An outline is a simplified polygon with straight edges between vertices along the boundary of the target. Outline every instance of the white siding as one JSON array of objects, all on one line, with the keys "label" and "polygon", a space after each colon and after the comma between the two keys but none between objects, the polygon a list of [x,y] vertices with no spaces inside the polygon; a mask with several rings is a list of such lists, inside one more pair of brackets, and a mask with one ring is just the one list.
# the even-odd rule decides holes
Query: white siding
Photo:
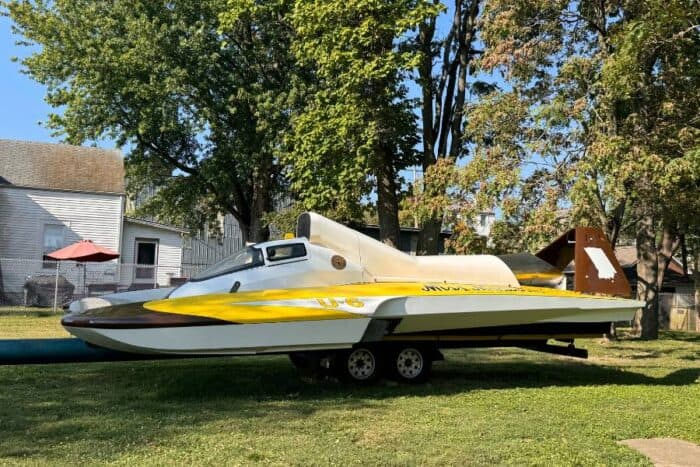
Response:
[{"label": "white siding", "polygon": [[118,251],[122,217],[122,195],[81,193],[0,187],[0,257],[31,259],[41,259],[43,252],[43,229],[45,224],[61,224],[65,226],[65,244],[68,245],[82,239],[88,239],[102,246]]},{"label": "white siding", "polygon": [[[171,277],[178,277],[180,273],[182,250],[182,235],[178,232],[140,224],[125,220],[124,224],[121,263],[136,263],[135,245],[137,239],[152,240],[158,240],[157,257],[158,268],[156,277],[159,287],[169,286]],[[130,284],[133,279],[133,271],[128,271],[130,267],[122,266],[121,277],[122,284]]]},{"label": "white siding", "polygon": [[[27,275],[39,272],[52,273],[40,267],[43,251],[44,226],[48,224],[64,226],[64,247],[81,239],[89,239],[100,245],[120,252],[119,240],[122,226],[122,216],[123,196],[115,194],[101,194],[44,190],[0,186],[0,258],[16,258],[34,261],[30,262],[12,261],[13,267],[3,271],[5,290],[20,290]],[[69,275],[69,279],[77,285],[82,282],[81,277],[71,277],[78,273]]]}]

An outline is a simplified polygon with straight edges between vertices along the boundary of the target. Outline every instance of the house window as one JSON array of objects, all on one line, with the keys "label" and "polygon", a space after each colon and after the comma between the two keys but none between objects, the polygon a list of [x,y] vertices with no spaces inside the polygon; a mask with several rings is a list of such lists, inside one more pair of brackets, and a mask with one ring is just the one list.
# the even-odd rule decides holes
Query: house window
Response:
[{"label": "house window", "polygon": [[49,224],[44,225],[43,236],[42,256],[44,261],[42,266],[45,268],[51,268],[55,267],[55,261],[50,259],[46,255],[59,249],[65,247],[65,229],[63,225]]},{"label": "house window", "polygon": [[156,275],[156,270],[158,250],[158,240],[136,240],[135,251],[135,262],[137,265],[135,269],[135,280],[152,282]]}]

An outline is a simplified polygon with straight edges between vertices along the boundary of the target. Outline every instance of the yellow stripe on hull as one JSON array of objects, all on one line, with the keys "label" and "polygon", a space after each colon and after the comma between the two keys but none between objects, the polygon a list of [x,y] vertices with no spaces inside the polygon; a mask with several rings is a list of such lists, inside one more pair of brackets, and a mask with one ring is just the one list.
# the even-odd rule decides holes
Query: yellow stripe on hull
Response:
[{"label": "yellow stripe on hull", "polygon": [[244,302],[298,299],[310,299],[336,297],[340,296],[357,298],[366,297],[395,296],[425,296],[490,295],[530,296],[614,299],[614,297],[584,294],[577,292],[550,288],[526,286],[509,288],[481,286],[453,283],[431,283],[365,283],[320,287],[292,289],[275,289],[239,292],[230,294],[215,294],[200,296],[161,300],[153,303],[169,301],[182,301],[182,303],[197,303],[205,298],[222,299],[231,304]]},{"label": "yellow stripe on hull", "polygon": [[[363,283],[335,286],[307,288],[252,291],[227,294],[217,294],[151,301],[144,304],[145,308],[152,311],[207,317],[238,323],[263,323],[293,321],[306,321],[362,318],[367,316],[338,308],[360,309],[364,307],[363,299],[370,299],[378,297],[472,296],[476,295],[561,297],[605,299],[609,297],[586,295],[576,292],[536,287],[502,288],[451,283]],[[292,306],[274,302],[289,300],[313,300],[314,306]]]},{"label": "yellow stripe on hull", "polygon": [[153,311],[213,318],[231,322],[244,324],[301,321],[311,321],[341,319],[350,319],[363,318],[364,316],[339,310],[319,308],[297,307],[291,306],[232,304],[229,296],[213,296],[190,297],[178,299],[154,301],[144,304],[145,308]]}]

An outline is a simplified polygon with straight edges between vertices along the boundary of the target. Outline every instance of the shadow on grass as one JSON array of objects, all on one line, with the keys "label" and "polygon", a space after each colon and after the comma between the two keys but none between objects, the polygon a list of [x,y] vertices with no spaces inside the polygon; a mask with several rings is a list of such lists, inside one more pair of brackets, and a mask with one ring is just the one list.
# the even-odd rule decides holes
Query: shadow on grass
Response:
[{"label": "shadow on grass", "polygon": [[666,339],[670,339],[687,342],[694,343],[700,343],[700,333],[679,331],[661,331],[660,334],[662,338]]},{"label": "shadow on grass", "polygon": [[625,343],[626,342],[649,343],[654,343],[671,340],[680,341],[691,343],[700,343],[700,332],[685,331],[659,330],[659,339],[645,339],[635,335],[629,330],[620,331],[617,342]]},{"label": "shadow on grass", "polygon": [[700,344],[700,334],[680,331],[661,331],[658,339],[652,340],[642,339],[638,337],[627,335],[617,340],[609,342],[605,347],[607,351],[619,351],[625,353],[624,358],[632,360],[642,360],[669,357],[689,360],[685,354],[697,352],[697,350],[690,347],[696,344]]},{"label": "shadow on grass", "polygon": [[[459,358],[457,362],[440,362],[436,364],[433,377],[427,385],[410,385],[383,383],[369,387],[351,387],[332,380],[302,382],[285,357],[222,358],[199,360],[9,367],[0,369],[0,457],[24,457],[47,456],[47,446],[70,444],[78,452],[90,455],[91,446],[98,442],[100,449],[93,462],[114,459],[124,452],[144,447],[153,439],[161,440],[187,432],[196,426],[218,421],[244,426],[266,427],[272,430],[320,411],[380,408],[390,399],[406,396],[453,395],[475,390],[492,389],[624,385],[676,386],[693,384],[700,375],[700,369],[681,369],[661,378],[567,359],[484,361],[477,357]],[[60,453],[49,453],[48,458],[60,458]]]}]

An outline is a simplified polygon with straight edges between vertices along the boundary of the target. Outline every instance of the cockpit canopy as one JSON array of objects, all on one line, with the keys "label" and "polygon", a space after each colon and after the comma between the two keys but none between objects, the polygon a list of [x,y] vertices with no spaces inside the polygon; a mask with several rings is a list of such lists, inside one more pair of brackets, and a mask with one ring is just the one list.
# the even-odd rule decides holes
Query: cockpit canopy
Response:
[{"label": "cockpit canopy", "polygon": [[[219,276],[264,265],[266,257],[269,262],[275,262],[306,257],[307,251],[304,243],[288,243],[266,246],[263,244],[247,247],[225,258],[193,276],[190,281],[194,282],[206,280]],[[264,249],[265,256],[263,254]]]},{"label": "cockpit canopy", "polygon": [[259,248],[251,247],[247,247],[220,261],[198,273],[190,279],[194,282],[210,279],[218,276],[259,266],[264,265],[263,253]]}]

